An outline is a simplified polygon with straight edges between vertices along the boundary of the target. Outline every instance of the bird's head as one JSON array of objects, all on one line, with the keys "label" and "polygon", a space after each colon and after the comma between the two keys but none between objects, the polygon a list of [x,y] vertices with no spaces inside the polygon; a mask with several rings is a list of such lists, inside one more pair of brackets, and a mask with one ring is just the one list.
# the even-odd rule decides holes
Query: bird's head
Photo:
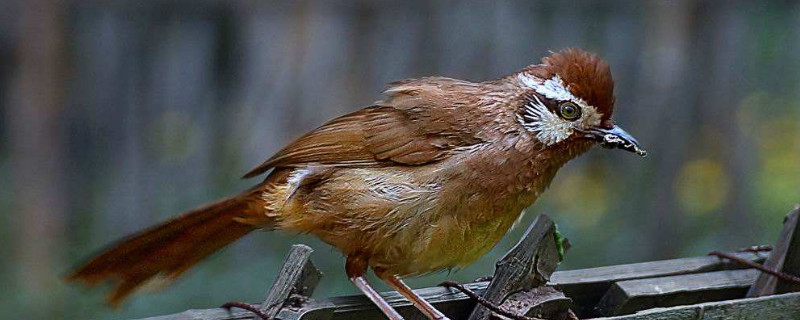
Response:
[{"label": "bird's head", "polygon": [[511,81],[517,81],[522,93],[522,98],[517,115],[517,119],[524,129],[544,146],[549,147],[574,142],[593,141],[605,147],[623,149],[645,157],[646,153],[632,136],[615,124],[612,118],[614,107],[614,84],[608,64],[597,56],[578,49],[567,49],[543,58],[541,64],[529,66],[513,76]]}]

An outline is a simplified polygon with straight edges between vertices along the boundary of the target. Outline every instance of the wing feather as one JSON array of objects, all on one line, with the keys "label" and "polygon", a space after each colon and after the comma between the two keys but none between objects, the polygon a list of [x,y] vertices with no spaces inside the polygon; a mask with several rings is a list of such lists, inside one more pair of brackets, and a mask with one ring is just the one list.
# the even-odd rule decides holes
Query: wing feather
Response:
[{"label": "wing feather", "polygon": [[285,147],[262,164],[245,175],[245,178],[254,177],[276,167],[296,167],[314,164],[341,166],[356,166],[369,167],[393,165],[421,165],[441,160],[447,157],[455,147],[476,143],[480,141],[468,129],[464,124],[467,110],[455,103],[448,103],[443,90],[437,86],[415,86],[411,83],[405,82],[386,91],[390,98],[377,104],[337,118],[306,134]]}]

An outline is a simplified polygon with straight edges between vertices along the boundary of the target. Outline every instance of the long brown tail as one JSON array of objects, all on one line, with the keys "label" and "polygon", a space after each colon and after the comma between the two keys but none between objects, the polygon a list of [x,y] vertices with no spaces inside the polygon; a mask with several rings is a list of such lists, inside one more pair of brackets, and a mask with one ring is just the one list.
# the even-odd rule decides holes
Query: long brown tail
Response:
[{"label": "long brown tail", "polygon": [[110,304],[117,305],[147,280],[156,276],[164,276],[165,280],[171,281],[204,258],[258,228],[269,228],[269,222],[258,226],[242,223],[243,219],[259,214],[264,207],[257,187],[247,192],[185,213],[175,218],[135,234],[112,245],[68,276],[67,281],[79,281],[91,285],[107,280],[115,281],[115,287],[107,298]]}]

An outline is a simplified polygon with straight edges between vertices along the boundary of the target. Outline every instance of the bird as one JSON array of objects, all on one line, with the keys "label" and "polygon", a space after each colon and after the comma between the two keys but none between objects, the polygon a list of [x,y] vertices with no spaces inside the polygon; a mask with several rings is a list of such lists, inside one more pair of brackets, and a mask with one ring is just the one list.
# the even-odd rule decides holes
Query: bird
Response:
[{"label": "bird", "polygon": [[616,124],[612,117],[615,103],[614,84],[609,64],[597,55],[577,48],[567,48],[542,57],[541,62],[492,80],[473,82],[443,77],[425,77],[389,83],[382,99],[364,108],[331,120],[293,141],[243,177],[266,177],[242,193],[184,213],[114,243],[69,274],[67,280],[92,285],[107,281],[115,284],[106,301],[116,306],[144,283],[156,279],[171,281],[214,252],[256,230],[279,230],[315,236],[344,254],[346,276],[390,319],[403,319],[374,289],[365,276],[369,270],[404,296],[429,319],[448,319],[445,315],[416,294],[403,282],[404,278],[467,266],[493,248],[525,210],[537,200],[563,165],[596,145],[646,155],[637,140]]}]

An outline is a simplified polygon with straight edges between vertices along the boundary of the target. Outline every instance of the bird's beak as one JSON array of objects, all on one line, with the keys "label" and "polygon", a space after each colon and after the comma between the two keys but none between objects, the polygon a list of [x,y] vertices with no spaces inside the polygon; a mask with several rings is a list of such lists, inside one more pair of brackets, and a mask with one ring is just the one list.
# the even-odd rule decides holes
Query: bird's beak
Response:
[{"label": "bird's beak", "polygon": [[613,127],[609,129],[598,127],[593,127],[588,130],[584,131],[585,136],[598,142],[602,147],[613,149],[615,148],[633,152],[640,156],[645,157],[647,153],[645,150],[641,149],[637,140],[624,130],[617,125],[613,125]]}]

